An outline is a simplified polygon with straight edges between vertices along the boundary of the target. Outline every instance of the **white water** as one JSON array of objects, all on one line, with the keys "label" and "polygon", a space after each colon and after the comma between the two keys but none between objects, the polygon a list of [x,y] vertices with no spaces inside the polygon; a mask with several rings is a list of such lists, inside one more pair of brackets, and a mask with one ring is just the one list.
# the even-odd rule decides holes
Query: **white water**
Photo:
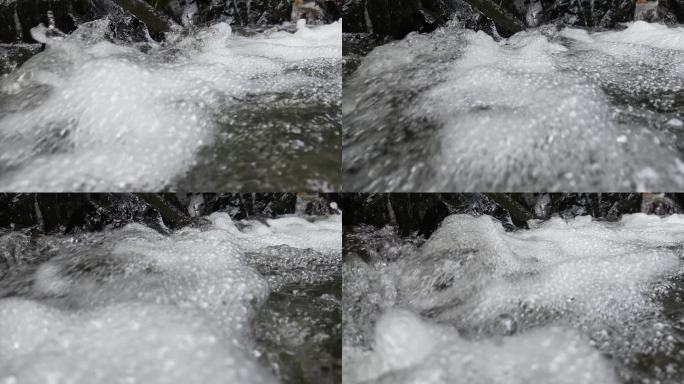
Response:
[{"label": "white water", "polygon": [[108,21],[100,20],[82,25],[69,37],[48,37],[44,27],[33,28],[34,38],[47,44],[47,50],[31,59],[0,83],[0,185],[3,189],[17,191],[132,190],[158,190],[171,185],[194,165],[199,151],[213,143],[218,125],[236,118],[225,111],[249,105],[250,99],[265,102],[280,94],[298,94],[302,102],[331,101],[339,84],[328,84],[314,73],[316,69],[326,68],[341,57],[341,22],[312,28],[300,24],[296,33],[279,32],[263,33],[250,37],[235,36],[227,24],[221,23],[193,32],[189,36],[169,35],[170,43],[143,53],[135,46],[107,41]]},{"label": "white water", "polygon": [[[345,160],[350,188],[394,190],[500,190],[511,191],[580,189],[585,190],[645,190],[684,187],[684,162],[681,147],[681,131],[673,128],[683,119],[684,69],[684,28],[636,22],[621,31],[590,33],[580,29],[545,26],[497,42],[485,34],[450,26],[426,36],[410,35],[402,41],[381,46],[370,53],[345,87],[343,110],[345,117]],[[360,164],[371,164],[369,170]]]},{"label": "white water", "polygon": [[[267,368],[258,363],[254,339],[250,333],[250,321],[269,294],[269,282],[251,267],[250,253],[276,245],[288,245],[289,252],[269,254],[273,259],[260,262],[278,266],[289,262],[281,259],[306,257],[313,250],[332,254],[340,252],[341,216],[320,219],[312,223],[296,217],[269,220],[270,228],[240,232],[227,214],[219,213],[208,217],[211,223],[203,229],[191,228],[182,229],[167,237],[138,224],[131,224],[122,229],[72,238],[48,237],[41,240],[59,253],[30,273],[30,287],[19,296],[0,299],[0,383],[39,383],[54,382],[87,383],[99,382],[190,383],[276,383],[276,379]],[[24,280],[13,282],[11,273],[1,283],[4,290],[23,284]],[[242,225],[257,225],[250,221]]]},{"label": "white water", "polygon": [[[684,215],[675,215],[663,218],[637,214],[624,216],[618,223],[593,221],[589,216],[565,221],[556,217],[530,230],[507,232],[488,216],[453,215],[444,220],[440,228],[421,246],[399,243],[386,233],[384,246],[369,247],[377,253],[369,264],[354,259],[345,263],[345,309],[344,372],[346,382],[441,383],[616,383],[626,381],[676,383],[684,377],[680,371],[684,358],[678,349],[682,342],[681,311],[667,316],[666,306],[679,306],[678,301],[668,304],[667,294],[675,289],[670,279],[684,274]],[[355,292],[347,301],[347,292]]]}]

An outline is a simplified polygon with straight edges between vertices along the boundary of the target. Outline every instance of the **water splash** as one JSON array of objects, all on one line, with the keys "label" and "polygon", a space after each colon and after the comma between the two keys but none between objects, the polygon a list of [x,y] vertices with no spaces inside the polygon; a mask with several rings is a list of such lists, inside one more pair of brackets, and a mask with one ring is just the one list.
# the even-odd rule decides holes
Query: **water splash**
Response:
[{"label": "water splash", "polygon": [[[17,244],[15,257],[24,262],[15,264],[0,280],[0,382],[40,383],[56,380],[78,383],[128,381],[156,383],[187,382],[269,384],[279,381],[267,366],[280,361],[259,361],[256,356],[262,351],[292,352],[291,345],[303,327],[297,323],[290,326],[295,336],[277,332],[281,324],[260,323],[258,338],[269,341],[265,348],[258,344],[250,328],[252,320],[268,316],[278,303],[272,296],[286,291],[284,285],[298,283],[306,289],[330,281],[334,273],[339,273],[341,225],[340,216],[312,218],[285,217],[268,221],[269,226],[251,221],[234,223],[226,213],[214,213],[206,218],[200,228],[185,228],[166,236],[139,224],[131,224],[121,229],[73,236],[46,236],[33,239],[29,245],[21,245],[25,235],[13,233],[0,236],[1,244]],[[305,329],[321,333],[322,338],[332,330],[314,324]],[[316,321],[318,314],[313,313],[293,321]],[[321,343],[307,340],[313,346]],[[308,267],[305,275],[299,271]]]},{"label": "water splash", "polygon": [[482,32],[466,31],[453,24],[426,35],[411,34],[403,40],[378,47],[369,54],[354,75],[346,79],[343,99],[345,187],[352,190],[376,191],[443,190],[456,188],[460,191],[493,190],[511,191],[534,190],[642,190],[677,188],[684,185],[683,143],[680,131],[669,127],[668,120],[680,121],[684,108],[680,98],[684,85],[680,72],[684,71],[683,28],[636,22],[621,31],[589,32],[580,29],[543,26],[498,42]]},{"label": "water splash", "polygon": [[345,381],[353,383],[369,382],[422,383],[454,382],[458,383],[591,382],[658,381],[672,384],[681,382],[684,359],[678,352],[683,341],[681,301],[684,297],[684,215],[662,217],[635,213],[615,223],[596,221],[589,217],[579,217],[569,220],[553,218],[530,230],[507,232],[489,216],[454,215],[445,219],[438,230],[424,243],[412,238],[401,239],[389,228],[381,229],[356,228],[345,246],[348,257],[345,261],[344,342]]},{"label": "water splash", "polygon": [[[326,137],[338,134],[331,116],[339,110],[340,75],[328,70],[337,66],[341,56],[341,23],[312,28],[302,27],[297,32],[271,31],[247,38],[235,35],[227,24],[220,23],[183,35],[169,36],[171,43],[161,46],[133,44],[116,41],[106,19],[80,25],[69,37],[42,25],[32,29],[33,38],[48,45],[46,51],[35,56],[0,82],[0,183],[6,190],[91,190],[158,190],[181,182],[190,190],[216,182],[244,189],[258,173],[262,173],[260,188],[278,185],[303,185],[310,181],[332,182],[331,162],[309,162],[306,158],[340,144]],[[272,137],[274,130],[283,131],[281,145],[274,148],[265,137]],[[293,160],[303,169],[289,167]],[[269,148],[254,150],[266,144]]]}]

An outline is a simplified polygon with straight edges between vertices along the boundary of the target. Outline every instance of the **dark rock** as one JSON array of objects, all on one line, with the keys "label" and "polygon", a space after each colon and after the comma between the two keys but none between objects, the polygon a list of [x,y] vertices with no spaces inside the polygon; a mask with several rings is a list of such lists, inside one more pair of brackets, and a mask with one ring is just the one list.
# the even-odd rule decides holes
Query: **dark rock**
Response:
[{"label": "dark rock", "polygon": [[[635,0],[434,0],[346,0],[343,8],[345,33],[371,33],[398,38],[402,38],[411,31],[429,32],[444,24],[449,19],[456,18],[462,22],[466,28],[483,31],[493,35],[509,36],[528,27],[533,27],[546,23],[557,22],[568,25],[605,28],[615,28],[618,23],[633,21],[635,16]],[[668,23],[684,22],[684,0],[660,0],[657,15],[657,20]],[[492,25],[496,25],[496,34],[492,29]]]},{"label": "dark rock", "polygon": [[307,215],[312,215],[316,216],[336,214],[340,212],[331,204],[332,200],[328,194],[310,193],[303,192],[301,193],[297,193],[297,200],[295,209],[297,213],[303,213]]},{"label": "dark rock", "polygon": [[672,194],[670,195],[662,194],[644,193],[643,195],[641,206],[641,212],[649,214],[654,214],[662,216],[676,214],[682,212],[682,203],[684,199],[682,198],[681,194]]},{"label": "dark rock", "polygon": [[358,67],[363,59],[372,49],[389,41],[388,37],[376,34],[362,33],[345,33],[343,36],[343,74],[346,76],[354,72]]},{"label": "dark rock", "polygon": [[398,0],[394,1],[382,0],[366,0],[366,8],[372,27],[372,32],[384,35],[390,35],[396,38],[402,38],[407,34],[414,31],[423,32],[431,32],[437,28],[447,20],[451,14],[452,9],[446,2],[439,0],[418,1],[408,0]]},{"label": "dark rock", "polygon": [[[201,25],[219,21],[225,21],[235,25],[255,25],[280,24],[291,19],[292,13],[292,0],[180,0],[160,1],[149,0],[169,15],[177,22],[184,25],[194,24]],[[314,0],[321,12],[320,21],[328,23],[338,20],[342,14],[342,5],[341,0]]]},{"label": "dark rock", "polygon": [[384,0],[347,0],[343,8],[343,20],[345,33],[371,33],[384,37],[402,38],[410,32],[431,32],[455,16],[464,27],[475,30],[481,30],[496,37],[508,36],[525,28],[524,24],[497,2],[486,0],[423,0],[417,1],[405,0],[396,2]]},{"label": "dark rock", "polygon": [[403,237],[414,233],[428,237],[437,229],[444,218],[451,214],[462,213],[476,215],[488,214],[500,222],[506,230],[511,230],[528,228],[528,220],[545,220],[555,215],[568,219],[578,216],[590,215],[596,219],[610,221],[618,221],[622,215],[641,212],[662,215],[681,213],[684,206],[684,194],[674,194],[603,193],[502,194],[498,193],[476,194],[402,194],[368,194],[357,193],[343,195],[341,199],[341,208],[343,212],[343,222],[345,226],[370,225],[376,227],[395,226]]},{"label": "dark rock", "polygon": [[165,32],[170,31],[174,23],[162,12],[155,9],[149,4],[143,0],[56,0],[52,1],[32,0],[16,0],[3,3],[0,7],[0,43],[14,43],[18,42],[35,43],[31,37],[30,30],[40,24],[50,25],[67,34],[73,32],[80,24],[105,17],[110,19],[113,29],[122,40],[133,41],[146,41],[150,36],[157,40],[163,40]]},{"label": "dark rock", "polygon": [[[171,31],[174,24],[172,20],[165,14],[161,11],[156,9],[148,3],[143,0],[115,0],[117,5],[124,11],[114,13],[110,11],[105,13],[121,31],[131,30],[130,35],[135,38],[140,39],[141,35],[141,24],[146,27],[151,37],[158,41],[164,40],[164,33]],[[106,4],[109,0],[97,0]],[[139,42],[145,40],[135,40]],[[105,6],[101,8],[107,9]]]},{"label": "dark rock", "polygon": [[345,33],[367,33],[371,31],[372,27],[370,24],[370,20],[366,12],[366,0],[345,0],[343,7],[343,29]]},{"label": "dark rock", "polygon": [[660,2],[661,6],[670,12],[679,23],[684,23],[684,0],[661,0]]},{"label": "dark rock", "polygon": [[466,28],[493,33],[492,25],[496,25],[497,33],[503,36],[508,36],[525,28],[524,24],[498,3],[490,0],[426,0],[416,1],[408,0],[398,1],[376,0],[348,0],[345,4],[343,9],[344,15],[343,19],[345,32],[358,33],[371,33],[398,38],[402,38],[410,32],[430,32],[454,17],[458,18]]},{"label": "dark rock", "polygon": [[244,219],[251,216],[274,217],[285,214],[290,214],[295,212],[297,196],[293,193],[228,193],[215,195],[209,194],[205,197],[207,204],[207,208],[212,212],[218,211],[227,212],[233,219],[238,220]]},{"label": "dark rock", "polygon": [[[223,194],[201,193],[163,193],[157,194],[147,193],[125,194],[108,193],[100,194],[76,194],[0,194],[0,231],[19,230],[25,229],[33,233],[72,233],[102,230],[106,228],[117,228],[132,222],[142,223],[163,233],[197,223],[196,217],[216,212],[227,212],[235,221],[253,217],[267,217],[272,218],[282,215],[296,213],[297,195],[293,193],[231,193]],[[313,215],[323,215],[339,213],[331,207],[331,203],[339,200],[339,194],[307,194],[307,203],[302,213]]]},{"label": "dark rock", "polygon": [[443,219],[449,215],[457,213],[464,213],[476,215],[488,214],[500,221],[508,229],[515,228],[508,212],[497,204],[484,194],[441,194],[425,193],[407,194],[403,193],[387,194],[379,194],[349,193],[342,196],[340,202],[340,207],[343,212],[343,224],[348,227],[363,224],[379,227],[390,225],[397,227],[401,235],[408,235],[414,233],[428,237],[436,230]]},{"label": "dark rock", "polygon": [[602,194],[590,193],[554,193],[550,194],[512,194],[511,196],[534,215],[534,218],[544,220],[549,218],[553,215],[558,215],[564,218],[570,218],[583,215],[590,215],[595,218],[605,220],[614,221],[619,220],[623,214],[640,212],[641,195],[637,193],[606,193]]},{"label": "dark rock", "polygon": [[497,2],[490,0],[465,0],[484,15],[490,19],[496,26],[498,34],[502,36],[507,37],[525,29],[525,24],[511,13],[507,8],[501,6],[504,2],[497,3]]},{"label": "dark rock", "polygon": [[190,222],[186,215],[176,212],[170,212],[169,203],[162,201],[146,201],[144,195],[126,194],[1,194],[0,199],[0,228],[16,230],[21,229],[28,229],[37,233],[72,233],[88,231],[96,231],[108,228],[116,228],[132,222],[138,222],[143,223],[163,233],[167,233],[169,228],[173,229],[181,227]]},{"label": "dark rock", "polygon": [[[513,0],[508,6],[509,10],[531,27],[544,23],[559,21],[567,25],[607,28],[614,28],[619,23],[633,21],[635,17],[635,0]],[[659,0],[656,14],[647,17],[647,21],[659,21],[672,23],[684,21],[684,0]],[[536,12],[538,16],[534,20],[529,16]]]},{"label": "dark rock", "polygon": [[9,73],[21,65],[30,58],[42,50],[42,44],[0,44],[0,76]]},{"label": "dark rock", "polygon": [[[539,19],[540,23],[545,23],[557,20],[569,25],[587,26],[614,27],[616,23],[629,21],[633,19],[634,15],[634,1],[630,0],[616,0],[594,1],[592,5],[592,0],[541,0],[542,11]],[[520,15],[523,12],[529,12],[531,6],[535,5],[534,1],[526,4],[522,4],[518,3],[516,10]]]}]

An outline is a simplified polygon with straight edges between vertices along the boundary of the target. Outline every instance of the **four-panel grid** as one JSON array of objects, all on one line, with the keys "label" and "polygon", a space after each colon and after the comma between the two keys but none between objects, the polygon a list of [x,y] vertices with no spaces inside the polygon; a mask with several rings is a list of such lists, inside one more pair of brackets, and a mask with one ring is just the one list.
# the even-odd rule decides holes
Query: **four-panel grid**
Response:
[{"label": "four-panel grid", "polygon": [[679,384],[684,383],[684,71],[684,4],[678,0],[8,0],[0,2],[0,384],[182,383],[271,384]]}]

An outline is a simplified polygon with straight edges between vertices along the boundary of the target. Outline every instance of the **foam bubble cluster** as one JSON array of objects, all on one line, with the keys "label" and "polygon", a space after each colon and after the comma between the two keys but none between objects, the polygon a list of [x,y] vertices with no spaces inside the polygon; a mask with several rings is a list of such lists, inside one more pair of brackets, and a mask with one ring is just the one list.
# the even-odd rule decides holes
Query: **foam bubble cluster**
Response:
[{"label": "foam bubble cluster", "polygon": [[[176,182],[200,163],[216,172],[212,149],[219,147],[223,167],[231,160],[232,144],[248,133],[236,129],[247,123],[255,137],[263,130],[298,129],[298,134],[283,135],[282,161],[313,151],[310,142],[327,145],[319,142],[325,134],[317,131],[305,132],[301,124],[280,116],[303,105],[316,109],[313,118],[324,119],[339,99],[340,83],[324,71],[337,66],[341,56],[341,22],[315,27],[300,26],[296,32],[266,32],[249,37],[235,35],[227,24],[221,23],[195,31],[186,36],[168,37],[171,42],[162,46],[142,47],[112,40],[107,20],[98,20],[81,26],[70,36],[51,36],[45,27],[33,28],[34,38],[47,44],[47,48],[0,82],[0,183],[6,190],[57,191],[91,190],[159,190]],[[268,105],[285,110],[270,119],[271,126],[253,116],[252,109],[264,110]],[[251,164],[261,157],[261,152],[244,152],[236,160]],[[234,182],[244,182],[239,175],[241,166],[232,170]],[[271,161],[279,163],[280,152],[273,148]],[[279,100],[284,94],[291,98],[293,108]],[[195,185],[208,180],[189,180]]]},{"label": "foam bubble cluster", "polygon": [[350,363],[344,374],[354,383],[369,380],[403,382],[523,383],[528,382],[616,382],[638,379],[675,383],[681,380],[681,311],[671,309],[682,298],[676,298],[684,271],[684,215],[663,217],[634,214],[614,223],[595,221],[588,217],[580,217],[566,221],[556,217],[529,230],[508,232],[489,216],[454,215],[447,218],[429,240],[419,246],[403,246],[400,257],[395,256],[396,245],[387,247],[368,264],[353,258],[345,263],[345,279],[358,292],[345,302],[345,357]]},{"label": "foam bubble cluster", "polygon": [[346,84],[343,108],[345,119],[345,164],[350,188],[366,190],[445,190],[560,190],[634,190],[676,188],[684,185],[684,163],[681,152],[681,126],[684,59],[684,28],[637,22],[620,31],[590,33],[585,30],[547,26],[519,33],[508,39],[496,41],[486,34],[449,26],[426,37],[410,36],[403,41],[382,46],[369,54],[357,72]]},{"label": "foam bubble cluster", "polygon": [[588,340],[576,332],[558,328],[539,329],[521,336],[515,336],[502,340],[492,340],[474,342],[461,338],[455,330],[425,322],[411,312],[391,309],[378,320],[375,348],[373,352],[347,353],[344,364],[351,366],[344,380],[355,383],[367,382],[380,383],[423,383],[427,384],[448,383],[466,384],[503,383],[517,384],[554,382],[567,384],[578,383],[588,384],[597,382],[611,384],[619,382],[608,361],[589,345]]},{"label": "foam bubble cluster", "polygon": [[[339,243],[331,242],[329,232],[340,232],[339,219],[320,219],[321,225],[287,218],[271,220],[272,232],[240,232],[227,214],[214,214],[209,217],[211,224],[202,228],[186,228],[165,236],[139,224],[130,224],[122,229],[72,238],[58,236],[42,239],[56,253],[40,264],[15,267],[0,282],[0,291],[4,297],[0,302],[0,382],[43,383],[51,380],[76,383],[105,382],[145,382],[156,383],[199,382],[216,383],[235,382],[257,384],[278,382],[276,377],[256,359],[257,348],[250,331],[250,323],[266,300],[272,286],[253,266],[252,253],[277,245],[289,246],[290,253],[270,254],[271,260],[261,262],[260,267],[274,265],[267,273],[278,275],[277,267],[292,258],[300,262],[313,250],[339,253]],[[307,239],[298,243],[296,237],[305,234]],[[339,256],[328,261],[339,264]]]}]

